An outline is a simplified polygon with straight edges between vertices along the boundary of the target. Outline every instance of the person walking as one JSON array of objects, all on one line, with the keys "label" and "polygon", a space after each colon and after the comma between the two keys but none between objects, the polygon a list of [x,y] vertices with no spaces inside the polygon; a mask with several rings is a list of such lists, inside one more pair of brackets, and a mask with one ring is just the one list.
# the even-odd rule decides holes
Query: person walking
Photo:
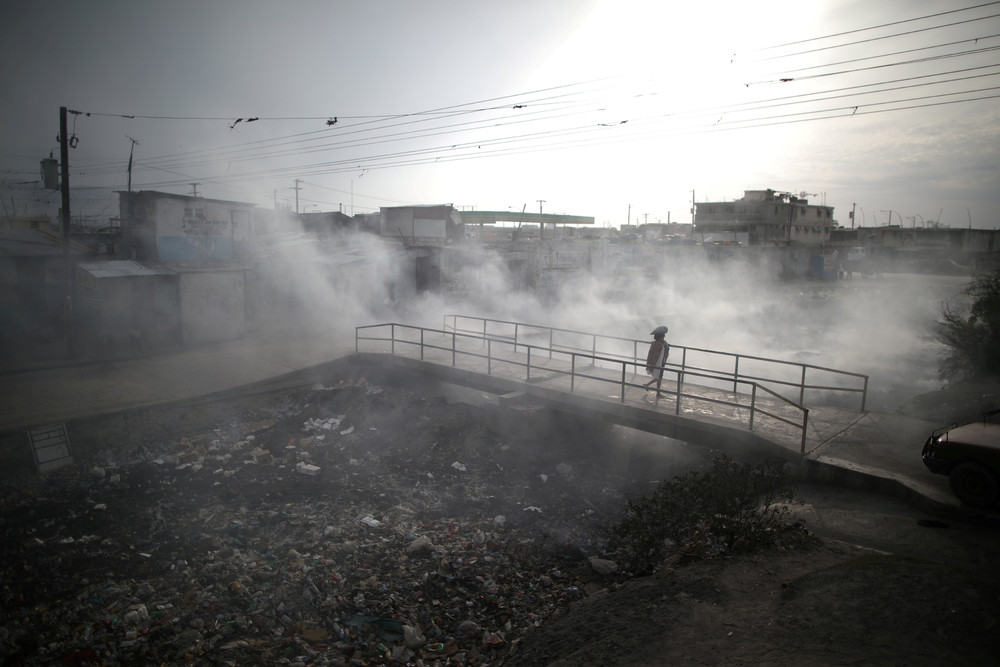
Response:
[{"label": "person walking", "polygon": [[670,345],[665,341],[665,334],[669,331],[667,326],[659,326],[650,333],[654,338],[648,351],[646,363],[646,373],[653,378],[643,386],[647,392],[651,390],[651,384],[656,383],[656,398],[657,402],[664,394],[660,391],[664,367],[669,356]]}]

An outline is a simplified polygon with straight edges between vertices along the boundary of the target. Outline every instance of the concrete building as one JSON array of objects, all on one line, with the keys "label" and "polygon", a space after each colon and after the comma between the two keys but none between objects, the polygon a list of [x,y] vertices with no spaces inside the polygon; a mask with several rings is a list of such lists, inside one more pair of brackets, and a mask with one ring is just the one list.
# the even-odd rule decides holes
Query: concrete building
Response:
[{"label": "concrete building", "polygon": [[879,227],[861,227],[835,230],[828,245],[849,252],[848,256],[857,258],[857,264],[862,264],[862,260],[874,263],[883,270],[947,273],[965,273],[979,266],[992,267],[1000,254],[1000,230],[938,227],[904,227],[897,225]]},{"label": "concrete building", "polygon": [[462,228],[462,218],[458,211],[450,204],[442,205],[387,207],[381,208],[381,237],[399,240],[412,245],[442,244],[459,240],[465,237]]},{"label": "concrete building", "polygon": [[128,192],[118,192],[122,225],[122,239],[124,258],[144,262],[161,262],[166,263],[248,259],[253,255],[254,247],[253,204],[150,191]]},{"label": "concrete building", "polygon": [[246,334],[249,328],[248,284],[254,266],[255,240],[253,216],[255,206],[248,203],[150,191],[119,192],[122,227],[122,255],[141,264],[162,265],[177,274],[181,342],[186,345],[237,339]]},{"label": "concrete building", "polygon": [[784,192],[768,189],[764,190],[747,190],[742,198],[728,202],[704,202],[696,203],[694,240],[705,243],[727,243],[754,246],[820,246],[827,242],[834,227],[833,207],[813,205],[806,199]]},{"label": "concrete building", "polygon": [[117,233],[88,232],[72,225],[68,244],[60,223],[56,220],[41,216],[2,216],[0,220],[0,369],[9,367],[18,358],[39,359],[66,356],[68,344],[68,326],[73,304],[66,299],[72,292],[69,268],[79,260],[110,258],[116,249]]},{"label": "concrete building", "polygon": [[77,350],[81,356],[102,358],[125,357],[177,348],[181,342],[181,322],[179,304],[178,274],[162,266],[145,265],[129,260],[112,260],[108,261],[80,261],[75,264],[75,333]]}]

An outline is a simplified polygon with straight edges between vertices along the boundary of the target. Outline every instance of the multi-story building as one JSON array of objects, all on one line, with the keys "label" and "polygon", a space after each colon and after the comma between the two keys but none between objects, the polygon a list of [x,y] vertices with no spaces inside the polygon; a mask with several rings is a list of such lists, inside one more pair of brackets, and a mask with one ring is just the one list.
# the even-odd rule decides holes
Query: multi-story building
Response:
[{"label": "multi-story building", "polygon": [[784,192],[768,189],[764,190],[747,190],[742,198],[728,202],[696,202],[695,228],[694,239],[701,242],[733,243],[755,246],[787,246],[791,245],[818,246],[829,240],[831,231],[835,226],[833,207],[810,205],[807,199]]}]

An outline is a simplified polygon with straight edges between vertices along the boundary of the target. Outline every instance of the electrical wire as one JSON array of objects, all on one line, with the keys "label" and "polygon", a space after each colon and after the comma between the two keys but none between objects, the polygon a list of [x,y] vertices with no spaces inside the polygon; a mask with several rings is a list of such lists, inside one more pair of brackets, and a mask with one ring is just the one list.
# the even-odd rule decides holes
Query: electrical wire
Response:
[{"label": "electrical wire", "polygon": [[[564,147],[585,147],[658,133],[663,136],[760,127],[980,101],[996,97],[984,94],[995,88],[980,88],[840,106],[793,110],[797,106],[892,93],[913,88],[952,85],[997,74],[946,77],[979,68],[968,67],[945,73],[928,74],[764,99],[697,110],[671,110],[666,113],[630,116],[617,122],[632,126],[608,136],[613,122],[597,122],[604,109],[586,97],[612,91],[612,78],[568,84],[409,113],[337,117],[336,126],[250,142],[236,146],[205,149],[135,160],[135,166],[177,176],[187,183],[192,179],[224,185],[243,179],[278,178],[292,174],[313,175],[368,169],[383,169],[490,156],[514,155]],[[778,81],[759,82],[788,84],[823,78],[853,76],[894,67],[903,67],[990,54],[1000,47],[986,47],[862,67],[842,68],[848,65],[959,45],[1000,36],[994,34],[787,70]],[[340,159],[274,166],[215,176],[190,176],[190,170],[243,162],[272,161],[334,151],[361,150],[408,141],[427,141],[445,135],[466,136],[485,130],[508,133],[499,137],[481,136],[452,143],[347,156]],[[996,18],[999,14],[981,17],[760,59],[764,62],[835,50]],[[1000,4],[995,2],[768,47],[759,52],[836,38]],[[157,120],[233,121],[218,117],[137,116],[121,114],[85,113],[85,117],[94,115]],[[557,124],[557,128],[511,134],[513,126],[532,123]],[[122,161],[106,161],[91,168],[92,174],[120,172]],[[277,117],[259,120],[321,120],[325,117]],[[139,186],[172,187],[182,181],[168,180]],[[793,77],[788,75],[833,67],[843,69]],[[617,99],[654,98],[659,90]],[[674,122],[688,117],[687,125],[664,125],[665,119]],[[760,113],[757,117],[732,118],[737,114]],[[895,86],[887,84],[906,81],[921,82]],[[564,122],[578,118],[577,125]],[[717,118],[708,125],[709,114]]]}]

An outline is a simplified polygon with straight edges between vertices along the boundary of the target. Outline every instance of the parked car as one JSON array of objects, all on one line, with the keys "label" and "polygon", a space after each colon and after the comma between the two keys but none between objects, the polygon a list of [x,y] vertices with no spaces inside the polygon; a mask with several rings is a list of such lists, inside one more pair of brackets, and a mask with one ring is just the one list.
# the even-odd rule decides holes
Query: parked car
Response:
[{"label": "parked car", "polygon": [[990,507],[1000,501],[1000,423],[991,423],[984,418],[982,421],[937,429],[932,433],[923,446],[922,460],[932,473],[948,475],[952,491],[964,504],[980,508]]}]

